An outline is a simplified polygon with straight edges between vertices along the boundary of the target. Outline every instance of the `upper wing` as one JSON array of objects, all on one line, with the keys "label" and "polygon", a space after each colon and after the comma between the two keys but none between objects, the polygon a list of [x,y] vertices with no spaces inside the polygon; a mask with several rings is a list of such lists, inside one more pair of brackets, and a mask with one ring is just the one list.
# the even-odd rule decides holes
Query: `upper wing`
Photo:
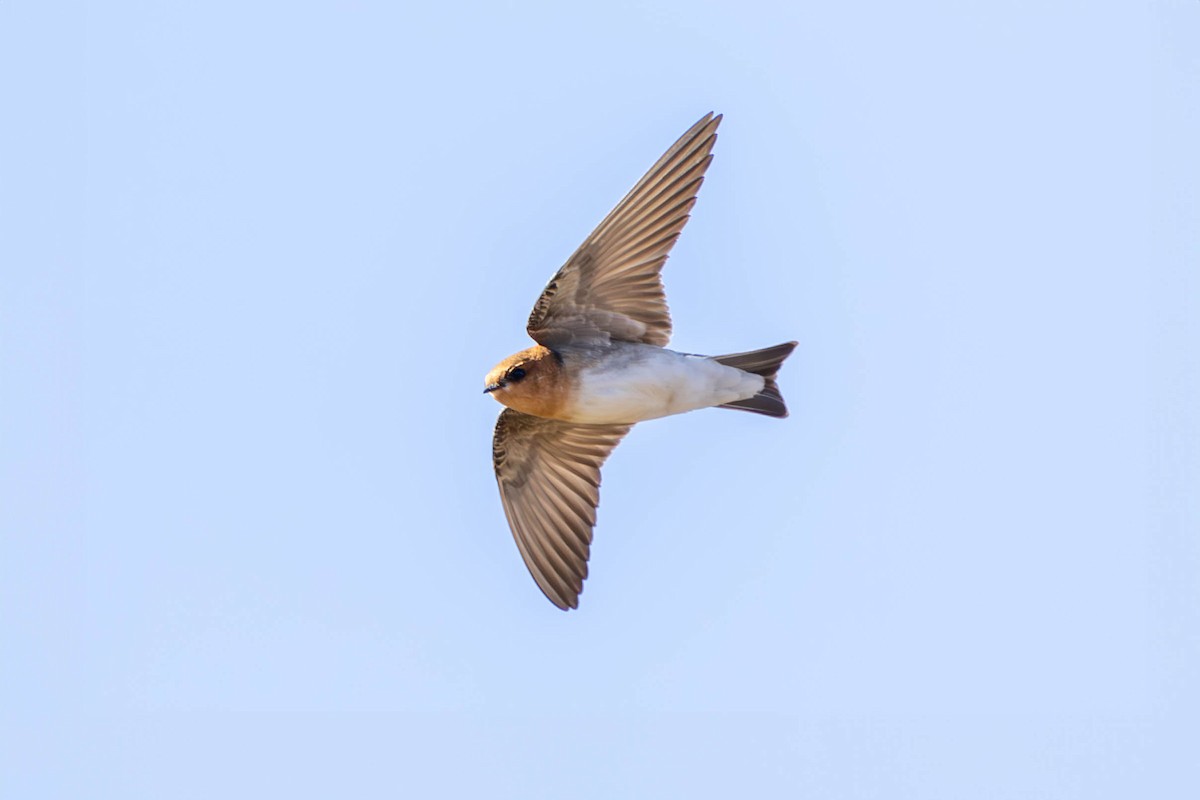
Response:
[{"label": "upper wing", "polygon": [[536,342],[551,348],[572,343],[606,343],[612,339],[664,346],[670,340],[671,322],[660,277],[661,268],[688,218],[709,163],[721,117],[709,113],[689,129],[657,162],[591,234],[551,280],[536,303],[528,322],[528,332]]},{"label": "upper wing", "polygon": [[559,609],[576,608],[587,572],[587,564],[599,497],[600,467],[632,425],[582,425],[531,416],[506,408],[497,421],[493,444],[494,467],[506,516],[524,561],[541,590]]}]

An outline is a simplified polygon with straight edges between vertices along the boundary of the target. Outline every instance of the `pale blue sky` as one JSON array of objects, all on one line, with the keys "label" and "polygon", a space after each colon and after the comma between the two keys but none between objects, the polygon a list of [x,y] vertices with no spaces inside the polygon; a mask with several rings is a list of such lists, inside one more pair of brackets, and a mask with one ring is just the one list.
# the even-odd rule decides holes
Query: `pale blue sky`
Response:
[{"label": "pale blue sky", "polygon": [[[11,798],[471,797],[1180,798],[1200,796],[1200,278],[1200,2],[471,4],[442,8],[361,2],[0,4],[0,796]],[[545,280],[675,137],[709,109],[726,114],[708,182],[665,274],[679,349],[711,354],[800,340],[781,377],[789,420],[709,410],[638,426],[608,463],[590,578],[578,612],[559,613],[529,579],[506,527],[490,469],[490,433],[499,407],[479,392],[491,364],[527,344],[522,325]]]}]

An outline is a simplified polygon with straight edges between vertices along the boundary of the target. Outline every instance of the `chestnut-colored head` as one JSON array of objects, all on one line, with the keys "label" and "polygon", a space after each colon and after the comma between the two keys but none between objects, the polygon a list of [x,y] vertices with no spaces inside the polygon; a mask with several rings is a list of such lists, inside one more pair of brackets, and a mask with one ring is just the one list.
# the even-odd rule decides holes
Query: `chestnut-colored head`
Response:
[{"label": "chestnut-colored head", "polygon": [[542,417],[555,418],[565,405],[569,389],[560,357],[544,346],[538,345],[508,357],[491,370],[485,379],[485,393],[489,393],[499,402],[518,411]]}]

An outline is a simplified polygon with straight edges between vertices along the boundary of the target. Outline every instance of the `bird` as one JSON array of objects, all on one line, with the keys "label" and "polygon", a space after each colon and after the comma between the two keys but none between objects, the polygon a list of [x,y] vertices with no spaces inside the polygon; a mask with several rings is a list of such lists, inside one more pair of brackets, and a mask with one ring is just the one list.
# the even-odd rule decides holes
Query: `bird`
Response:
[{"label": "bird", "polygon": [[665,349],[673,330],[660,271],[687,221],[710,162],[722,116],[709,112],[672,145],[557,271],[538,299],[527,321],[527,332],[536,344],[501,361],[486,375],[484,391],[505,406],[493,430],[493,464],[505,515],[525,565],[545,597],[562,610],[576,609],[585,581],[599,498],[602,465],[635,423],[707,407],[734,409],[780,418],[789,414],[776,382],[777,371],[798,344],[792,341],[759,350],[704,357]]}]

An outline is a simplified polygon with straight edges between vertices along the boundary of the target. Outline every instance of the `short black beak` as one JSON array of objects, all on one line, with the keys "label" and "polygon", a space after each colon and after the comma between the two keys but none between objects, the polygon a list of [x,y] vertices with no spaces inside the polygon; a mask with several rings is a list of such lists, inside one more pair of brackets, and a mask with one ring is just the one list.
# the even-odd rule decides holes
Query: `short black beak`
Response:
[{"label": "short black beak", "polygon": [[487,385],[483,391],[485,394],[494,392],[503,387],[503,382],[500,383],[495,383]]}]

